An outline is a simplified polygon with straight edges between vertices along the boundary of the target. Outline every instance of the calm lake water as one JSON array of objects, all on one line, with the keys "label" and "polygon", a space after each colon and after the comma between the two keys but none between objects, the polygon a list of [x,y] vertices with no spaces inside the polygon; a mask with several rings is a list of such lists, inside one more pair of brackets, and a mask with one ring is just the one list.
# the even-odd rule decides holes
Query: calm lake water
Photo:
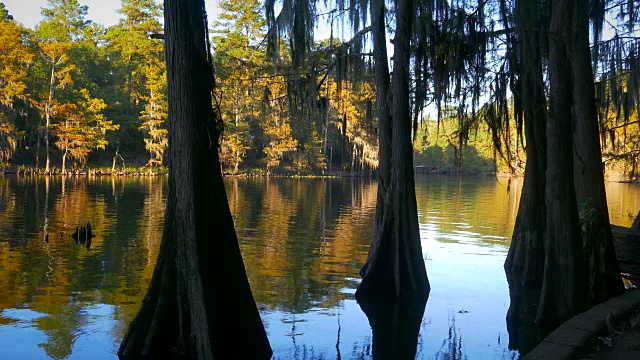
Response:
[{"label": "calm lake water", "polygon": [[[166,178],[45,178],[0,176],[0,359],[114,359],[119,343],[144,296],[158,253],[164,214]],[[372,333],[367,318],[353,297],[359,280],[358,272],[367,255],[375,210],[376,183],[365,179],[226,179],[227,190],[249,279],[277,359],[371,359]],[[417,359],[518,359],[518,352],[510,350],[505,318],[510,298],[503,268],[519,200],[520,180],[419,176],[415,179],[424,256],[432,289],[419,329]],[[640,189],[634,185],[609,183],[607,187],[612,223],[629,226],[640,207]],[[89,249],[74,242],[70,236],[76,227],[90,221],[97,236]]]}]

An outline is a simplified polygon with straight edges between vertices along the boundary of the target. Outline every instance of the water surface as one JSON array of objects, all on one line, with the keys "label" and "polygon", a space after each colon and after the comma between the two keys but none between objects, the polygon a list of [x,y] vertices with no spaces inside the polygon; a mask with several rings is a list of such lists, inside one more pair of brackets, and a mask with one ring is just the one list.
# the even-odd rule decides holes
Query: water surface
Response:
[{"label": "water surface", "polygon": [[[162,232],[167,178],[0,177],[0,357],[11,359],[114,359],[118,344],[138,308],[152,274]],[[375,210],[376,183],[366,179],[258,179],[226,178],[226,186],[250,283],[277,359],[371,359],[372,335],[370,324],[353,296],[359,280],[358,272],[367,255]],[[422,245],[432,290],[419,329],[417,359],[479,358],[512,359],[519,355],[510,349],[505,317],[510,301],[503,266],[518,205],[520,181],[506,179],[417,176],[416,185]],[[612,223],[629,226],[640,207],[640,192],[634,185],[609,183],[607,187]],[[89,220],[97,235],[90,248],[75,244],[69,234]]]}]

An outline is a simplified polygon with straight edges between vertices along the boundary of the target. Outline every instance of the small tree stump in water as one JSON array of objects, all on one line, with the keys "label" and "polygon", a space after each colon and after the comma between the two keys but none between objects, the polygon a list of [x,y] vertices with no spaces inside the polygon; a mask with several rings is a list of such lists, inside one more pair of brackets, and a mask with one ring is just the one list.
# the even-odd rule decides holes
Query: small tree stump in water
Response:
[{"label": "small tree stump in water", "polygon": [[78,244],[79,236],[79,226],[78,228],[77,226],[75,231],[71,236],[74,240],[76,244]]},{"label": "small tree stump in water", "polygon": [[85,244],[86,240],[86,228],[84,227],[80,227],[79,233],[78,240],[80,244]]},{"label": "small tree stump in water", "polygon": [[92,240],[95,236],[95,234],[93,234],[91,224],[88,222],[86,227],[76,227],[75,232],[71,236],[74,240],[76,244],[85,245],[88,250],[91,246]]},{"label": "small tree stump in water", "polygon": [[96,236],[92,233],[92,228],[90,223],[88,221],[86,228],[86,247],[88,250],[91,246],[92,240],[92,238]]}]

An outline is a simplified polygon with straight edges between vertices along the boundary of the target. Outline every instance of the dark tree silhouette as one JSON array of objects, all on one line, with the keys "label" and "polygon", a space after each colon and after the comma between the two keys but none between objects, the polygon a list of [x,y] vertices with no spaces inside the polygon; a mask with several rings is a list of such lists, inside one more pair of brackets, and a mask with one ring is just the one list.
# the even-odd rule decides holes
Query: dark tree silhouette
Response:
[{"label": "dark tree silhouette", "polygon": [[522,286],[520,276],[515,272],[506,271],[507,279],[509,287],[510,303],[506,323],[509,336],[509,341],[508,348],[512,350],[518,350],[521,359],[540,343],[540,341],[549,333],[535,325],[537,305],[540,298],[540,287]]},{"label": "dark tree silhouette", "polygon": [[520,65],[525,134],[527,141],[526,153],[527,159],[524,176],[524,180],[519,207],[511,244],[505,264],[505,269],[519,278],[524,286],[539,288],[541,284],[544,259],[543,237],[546,223],[545,204],[546,140],[546,105],[542,72],[542,58],[540,49],[542,33],[533,29],[539,27],[541,16],[538,5],[535,1],[517,0],[516,5],[516,30],[520,41],[521,61]]},{"label": "dark tree silhouette", "polygon": [[[377,296],[414,296],[427,297],[430,287],[422,254],[418,224],[413,167],[411,132],[411,114],[409,100],[410,64],[410,43],[412,31],[414,0],[397,0],[396,5],[396,26],[394,42],[394,67],[391,88],[393,96],[388,92],[389,76],[385,45],[384,0],[376,0],[371,3],[372,30],[374,39],[374,56],[376,63],[376,80],[379,124],[380,164],[375,226],[375,230],[367,261],[360,272],[363,278],[355,296],[361,297],[370,294]],[[388,101],[391,101],[391,112],[388,111]]]},{"label": "dark tree silhouette", "polygon": [[545,202],[546,206],[545,253],[545,261],[541,296],[537,314],[537,321],[544,326],[554,327],[585,309],[587,301],[583,277],[585,273],[584,252],[582,245],[579,219],[576,204],[575,188],[573,180],[573,151],[571,138],[572,118],[572,86],[570,56],[572,15],[576,5],[574,0],[557,0],[552,3],[549,31],[549,54],[550,110],[547,122],[547,162]]},{"label": "dark tree silhouette", "polygon": [[574,122],[573,140],[574,146],[574,182],[578,209],[582,216],[583,239],[589,277],[587,284],[589,306],[596,304],[623,293],[624,289],[614,248],[607,205],[599,133],[593,71],[590,59],[591,52],[589,42],[589,8],[579,2],[576,4],[571,37],[571,60],[573,80]]},{"label": "dark tree silhouette", "polygon": [[212,92],[214,80],[207,38],[207,26],[203,0],[166,0],[164,4],[165,14],[165,52],[167,63],[169,94],[169,175],[167,204],[162,242],[157,264],[148,291],[136,316],[130,325],[118,352],[119,358],[164,358],[168,357],[196,359],[235,358],[268,359],[272,352],[248,283],[220,171],[217,147],[220,115],[212,108]]},{"label": "dark tree silhouette", "polygon": [[[505,265],[512,293],[526,294],[527,299],[539,294],[536,322],[549,330],[586,308],[620,294],[623,288],[611,235],[605,191],[589,43],[589,11],[576,0],[559,0],[551,3],[549,14],[544,14],[540,2],[516,1],[516,31],[520,39],[521,79],[525,128],[527,143],[527,162],[520,206],[509,253]],[[540,50],[548,49],[549,110],[546,114]],[[508,316],[508,322],[517,321],[522,305],[517,296],[512,301]]]}]

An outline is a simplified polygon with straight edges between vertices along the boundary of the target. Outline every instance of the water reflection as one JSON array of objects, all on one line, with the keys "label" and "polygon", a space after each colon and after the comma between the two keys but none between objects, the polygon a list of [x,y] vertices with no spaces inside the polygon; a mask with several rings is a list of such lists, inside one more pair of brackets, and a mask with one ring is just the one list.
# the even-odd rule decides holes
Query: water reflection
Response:
[{"label": "water reflection", "polygon": [[[506,319],[509,336],[509,349],[517,350],[520,356],[524,356],[534,349],[553,329],[540,328],[535,322],[540,294],[539,286],[524,287],[520,281],[520,275],[506,271],[506,275],[509,288],[510,304]],[[618,225],[628,227],[632,224],[640,207],[640,199],[637,186],[610,182],[605,184],[607,195],[610,223]]]},{"label": "water reflection", "polygon": [[510,295],[510,304],[506,319],[509,336],[509,349],[517,350],[522,357],[528,354],[547,335],[536,326],[535,321],[537,309],[537,305],[540,298],[540,290],[535,287],[530,289],[522,286],[520,282],[520,276],[516,276],[510,272],[506,272]]},{"label": "water reflection", "polygon": [[369,298],[359,298],[358,302],[369,321],[372,331],[372,354],[374,359],[396,359],[400,360],[407,359],[414,359],[417,351],[419,331],[428,298],[402,298],[393,302]]},{"label": "water reflection", "polygon": [[302,182],[295,179],[243,179],[233,178],[227,180],[229,199],[244,259],[256,302],[262,305],[265,310],[275,310],[299,313],[307,311],[312,307],[331,308],[352,295],[342,289],[353,287],[352,278],[358,277],[359,266],[366,260],[368,245],[373,233],[364,220],[372,218],[375,210],[376,184],[368,180],[354,179],[347,181],[336,179],[310,179]]},{"label": "water reflection", "polygon": [[[159,250],[164,214],[166,178],[0,177],[0,345],[6,358],[74,358],[111,359],[148,286]],[[375,313],[363,311],[353,296],[359,280],[358,272],[367,255],[376,203],[376,183],[365,179],[259,179],[227,178],[225,183],[248,276],[277,359],[371,359],[378,348],[393,344],[394,337],[377,336],[376,324],[392,322],[393,316],[407,309],[406,305],[376,313],[391,317],[378,320]],[[525,349],[515,340],[530,336],[517,330],[508,333],[504,318],[509,304],[509,289],[502,267],[514,223],[520,187],[519,181],[488,178],[457,178],[438,176],[417,176],[416,187],[422,245],[432,287],[427,310],[406,322],[412,335],[407,337],[417,359],[486,358],[514,358],[518,354],[508,348]],[[630,224],[640,205],[640,193],[633,185],[607,184],[613,223]],[[90,249],[76,244],[70,234],[90,220],[95,235]]]},{"label": "water reflection", "polygon": [[[147,182],[105,178],[91,179],[72,177],[2,177],[0,181],[0,295],[0,318],[12,325],[0,327],[0,348],[16,350],[8,357],[49,358],[60,359],[81,354],[84,348],[97,342],[106,346],[97,357],[113,358],[113,343],[122,336],[124,329],[123,319],[128,323],[136,312],[151,275],[152,266],[156,259],[164,207],[161,179],[148,179]],[[90,249],[75,244],[70,234],[90,220],[96,235]],[[45,337],[20,334],[24,328],[40,331]],[[18,338],[29,350],[8,346]],[[37,316],[21,317],[20,309],[32,310]],[[148,233],[147,241],[141,236],[136,236],[135,229]],[[127,191],[127,196],[122,196],[128,185],[135,191]],[[151,224],[140,223],[145,219],[153,219]],[[101,304],[118,304],[117,309]],[[121,321],[113,321],[114,316],[120,317]]]}]

